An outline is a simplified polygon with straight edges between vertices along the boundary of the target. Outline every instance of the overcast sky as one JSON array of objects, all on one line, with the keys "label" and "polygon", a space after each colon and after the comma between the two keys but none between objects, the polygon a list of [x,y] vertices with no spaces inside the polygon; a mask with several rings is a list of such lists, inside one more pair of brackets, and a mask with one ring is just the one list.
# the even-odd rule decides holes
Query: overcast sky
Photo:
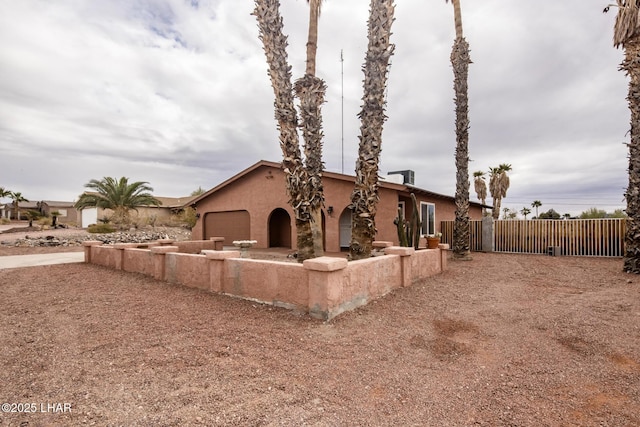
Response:
[{"label": "overcast sky", "polygon": [[[21,193],[30,200],[75,200],[89,180],[110,176],[149,181],[157,196],[184,197],[199,187],[209,189],[261,159],[280,162],[281,156],[273,110],[273,97],[251,0],[21,0],[0,2],[0,186]],[[578,214],[592,206],[611,211],[625,206],[623,196],[627,183],[627,151],[629,112],[626,102],[627,77],[617,69],[624,53],[612,47],[612,32],[616,11],[603,15],[604,0],[462,0],[463,23],[473,62],[469,72],[470,120],[470,173],[508,162],[512,165],[511,185],[502,207],[519,210],[537,200],[542,202],[541,212],[553,208],[560,213]],[[449,57],[454,38],[453,7],[443,0],[397,0],[392,42],[396,45],[388,86],[388,116],[383,135],[381,172],[414,169],[418,187],[453,196],[455,192],[453,76]],[[325,0],[320,18],[317,74],[328,84],[327,102],[323,107],[326,170],[353,174],[360,124],[356,114],[360,110],[369,0]],[[303,76],[308,8],[306,0],[282,0],[281,11],[289,41],[288,54],[294,78]],[[472,184],[471,198],[477,200]]]}]

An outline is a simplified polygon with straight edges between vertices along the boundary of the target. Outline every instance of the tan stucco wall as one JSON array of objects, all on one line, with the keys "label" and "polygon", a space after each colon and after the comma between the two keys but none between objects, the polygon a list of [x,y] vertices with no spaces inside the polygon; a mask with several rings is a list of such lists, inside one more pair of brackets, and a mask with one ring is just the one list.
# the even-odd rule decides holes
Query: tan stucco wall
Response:
[{"label": "tan stucco wall", "polygon": [[378,298],[397,288],[405,287],[446,270],[447,245],[442,245],[437,249],[427,249],[416,251],[412,248],[390,247],[385,248],[385,255],[352,262],[336,257],[323,257],[307,260],[302,264],[241,258],[241,251],[216,251],[206,250],[201,254],[180,253],[178,246],[159,246],[163,241],[157,241],[148,249],[136,248],[136,244],[103,245],[98,241],[85,241],[84,246],[85,262],[109,268],[148,275],[160,280],[182,285],[308,312],[312,316],[327,320]]}]

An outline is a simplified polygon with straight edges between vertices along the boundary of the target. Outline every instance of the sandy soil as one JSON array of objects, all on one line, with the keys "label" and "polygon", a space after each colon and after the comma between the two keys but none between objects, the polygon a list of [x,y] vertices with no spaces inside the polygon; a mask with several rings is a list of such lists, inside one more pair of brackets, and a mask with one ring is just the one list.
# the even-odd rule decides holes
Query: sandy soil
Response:
[{"label": "sandy soil", "polygon": [[0,403],[16,403],[2,409],[36,409],[30,413],[0,413],[0,426],[181,426],[200,425],[279,426],[640,426],[640,277],[621,273],[621,260],[492,254],[475,254],[472,262],[451,262],[449,271],[409,288],[398,290],[360,309],[324,323],[301,314],[155,281],[149,278],[82,264],[72,264],[0,271],[0,363]]}]

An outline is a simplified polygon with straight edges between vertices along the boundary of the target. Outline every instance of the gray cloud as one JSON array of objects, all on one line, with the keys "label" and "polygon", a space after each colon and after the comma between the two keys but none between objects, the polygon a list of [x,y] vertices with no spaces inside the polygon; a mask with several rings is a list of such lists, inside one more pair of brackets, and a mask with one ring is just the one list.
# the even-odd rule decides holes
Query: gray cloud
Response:
[{"label": "gray cloud", "polygon": [[[150,182],[159,196],[184,196],[200,186],[210,188],[260,159],[278,160],[281,156],[273,113],[273,96],[250,0],[152,0],[89,2],[21,0],[0,5],[0,185],[21,192],[31,199],[75,199],[89,179],[121,175]],[[602,15],[602,3],[577,0],[555,2],[492,0],[463,2],[463,24],[474,62],[470,69],[470,170],[485,170],[500,163],[513,164],[511,188],[502,205],[519,210],[538,198],[544,207],[577,214],[593,206],[610,210],[625,206],[622,197],[626,183],[626,146],[629,115],[625,99],[627,79],[617,68],[623,54],[611,42],[615,13]],[[393,40],[397,48],[391,66],[381,171],[413,169],[419,186],[441,193],[453,194],[455,183],[454,151],[455,147],[453,89],[449,55],[454,36],[452,4],[414,0],[397,1]],[[323,107],[326,169],[341,172],[352,173],[357,152],[363,62],[366,46],[367,2],[325,1],[319,28],[318,74],[328,82],[327,102]],[[288,51],[294,77],[303,75],[308,7],[305,1],[282,1],[282,12],[290,44]]]}]

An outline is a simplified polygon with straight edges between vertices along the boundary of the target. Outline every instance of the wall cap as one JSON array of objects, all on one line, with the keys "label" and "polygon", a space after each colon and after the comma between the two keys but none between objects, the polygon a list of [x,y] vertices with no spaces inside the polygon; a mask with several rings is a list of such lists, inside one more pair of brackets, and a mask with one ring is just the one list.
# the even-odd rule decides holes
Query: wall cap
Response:
[{"label": "wall cap", "polygon": [[414,254],[416,250],[412,247],[390,246],[392,247],[389,247],[385,248],[385,254],[390,255],[410,256]]},{"label": "wall cap", "polygon": [[316,271],[322,271],[329,272],[344,269],[348,266],[348,262],[346,259],[333,257],[324,256],[303,261],[303,265],[305,269]]},{"label": "wall cap", "polygon": [[157,246],[155,247],[151,247],[150,250],[153,253],[162,254],[174,252],[178,252],[179,248],[176,246]]},{"label": "wall cap", "polygon": [[201,254],[205,254],[207,259],[216,260],[223,260],[229,258],[240,258],[241,256],[240,251],[232,250],[225,251],[207,250],[201,250]]}]

